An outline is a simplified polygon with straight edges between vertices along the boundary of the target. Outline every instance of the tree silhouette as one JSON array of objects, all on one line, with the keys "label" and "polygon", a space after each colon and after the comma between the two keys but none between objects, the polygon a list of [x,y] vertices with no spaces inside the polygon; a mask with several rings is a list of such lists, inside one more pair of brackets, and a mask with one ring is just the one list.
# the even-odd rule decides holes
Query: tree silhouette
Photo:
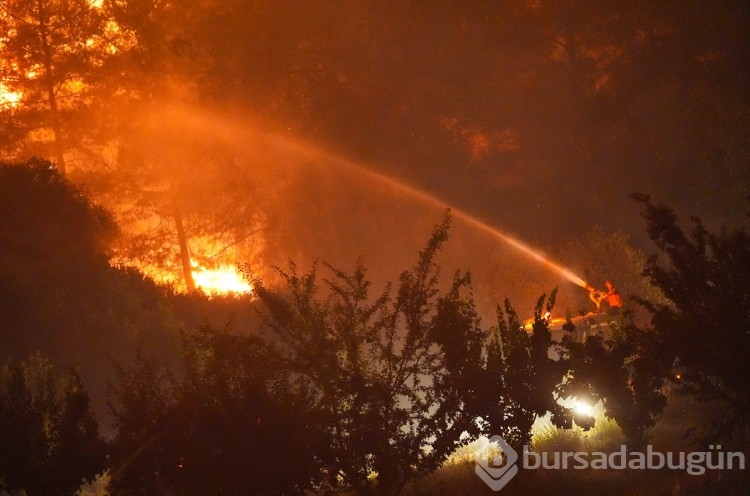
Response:
[{"label": "tree silhouette", "polygon": [[180,494],[220,492],[229,495],[245,495],[250,487],[255,494],[299,494],[321,479],[319,456],[325,451],[325,439],[320,436],[316,418],[302,404],[286,403],[287,396],[274,394],[269,385],[275,369],[256,338],[202,326],[185,334],[183,342],[184,362],[177,379],[159,361],[140,354],[127,365],[118,365],[118,376],[113,385],[111,404],[118,433],[112,443],[113,468],[112,477],[115,487],[126,494],[149,494],[169,489]]},{"label": "tree silhouette", "polygon": [[0,163],[0,290],[2,310],[0,314],[0,334],[8,345],[2,352],[21,357],[34,350],[45,350],[58,359],[58,340],[47,339],[56,327],[63,327],[72,336],[79,333],[88,313],[92,300],[104,284],[109,268],[107,264],[108,251],[117,229],[108,213],[94,204],[82,191],[68,182],[50,162],[33,159],[25,163],[15,164]]},{"label": "tree silhouette", "polygon": [[709,415],[704,425],[685,427],[700,430],[703,437],[711,442],[731,438],[750,421],[747,413],[750,390],[745,379],[749,371],[745,357],[750,348],[750,297],[747,286],[750,275],[750,235],[745,227],[724,228],[717,233],[708,232],[699,218],[692,218],[692,232],[685,233],[675,213],[664,205],[653,203],[647,195],[634,195],[643,204],[648,234],[659,251],[646,259],[644,273],[657,291],[651,299],[636,298],[651,314],[651,325],[635,322],[629,313],[612,325],[606,335],[599,333],[580,340],[575,328],[569,320],[560,348],[569,373],[559,389],[564,396],[582,396],[603,402],[606,415],[616,420],[631,443],[641,446],[647,439],[649,428],[655,425],[667,402],[665,385],[672,384],[677,392],[689,395],[700,401],[716,401],[723,405],[720,415]]},{"label": "tree silhouette", "polygon": [[16,361],[7,364],[0,371],[0,466],[0,479],[8,490],[19,491],[24,490],[31,495],[70,495],[80,484],[83,479],[91,479],[105,468],[106,443],[98,434],[98,423],[89,408],[88,396],[76,371],[72,370],[66,378],[55,373],[50,362],[39,355],[32,355],[22,362]]},{"label": "tree silhouette", "polygon": [[675,361],[681,380],[681,389],[701,400],[719,400],[727,407],[722,412],[722,418],[712,422],[707,434],[724,437],[731,435],[735,429],[749,424],[750,386],[746,379],[750,371],[746,357],[750,349],[750,291],[747,286],[750,279],[750,234],[746,226],[727,227],[715,233],[709,232],[698,218],[692,218],[692,231],[685,234],[675,213],[664,205],[653,203],[648,196],[638,195],[637,199],[644,204],[648,234],[660,252],[649,258],[645,272],[668,299],[668,303],[648,305],[653,314],[652,325],[663,360],[670,365]]},{"label": "tree silhouette", "polygon": [[[641,448],[647,440],[649,428],[654,426],[667,403],[663,388],[670,369],[663,361],[662,349],[655,334],[638,328],[627,316],[618,322],[611,322],[604,332],[581,336],[569,320],[565,327],[565,334],[561,341],[561,358],[565,363],[567,371],[566,380],[557,387],[562,397],[577,398],[593,404],[602,400],[605,415],[617,422],[629,443]],[[578,415],[575,421],[584,427],[594,426],[594,418]]]},{"label": "tree silhouette", "polygon": [[[283,390],[294,398],[295,403],[303,404],[321,424],[330,446],[327,460],[346,484],[362,492],[396,493],[417,473],[431,471],[443,461],[468,423],[454,395],[445,393],[444,351],[433,341],[434,337],[449,331],[441,327],[450,321],[443,314],[439,319],[435,313],[438,268],[432,259],[447,238],[448,218],[435,229],[413,270],[401,273],[397,296],[392,298],[390,285],[373,301],[369,300],[370,283],[360,263],[351,275],[331,267],[332,277],[324,280],[325,292],[320,288],[316,267],[310,273],[299,275],[293,263],[289,272],[280,271],[286,286],[285,291],[272,291],[257,281],[254,286],[266,312],[266,326],[272,352],[282,364]],[[450,443],[431,444],[434,436],[451,439]],[[470,319],[463,321],[471,328],[459,330],[473,332]],[[377,472],[377,483],[370,476]],[[459,363],[463,357],[452,357]]]},{"label": "tree silhouette", "polygon": [[62,368],[77,367],[90,393],[94,409],[100,413],[104,412],[106,380],[111,371],[107,354],[120,359],[132,356],[139,342],[150,351],[157,350],[167,362],[177,358],[174,344],[178,344],[177,317],[170,309],[169,290],[158,286],[138,271],[110,266],[109,259],[112,245],[119,231],[108,212],[92,202],[85,192],[72,184],[48,161],[33,159],[22,163],[0,163],[0,339],[4,345],[0,348],[0,360],[22,359],[30,353],[40,351]]},{"label": "tree silhouette", "polygon": [[488,435],[499,434],[512,446],[519,450],[531,441],[531,428],[536,418],[551,412],[551,420],[556,426],[569,428],[572,424],[572,411],[560,405],[558,387],[563,380],[567,371],[567,363],[551,354],[556,343],[552,338],[545,315],[554,305],[556,292],[554,290],[548,298],[544,295],[538,299],[534,321],[530,334],[521,324],[515,311],[507,298],[503,308],[497,307],[498,324],[486,345],[486,364],[479,372],[482,394],[476,397],[470,407],[473,414],[487,423],[482,433]]},{"label": "tree silhouette", "polygon": [[554,295],[546,302],[540,298],[533,335],[529,335],[522,329],[510,303],[506,301],[507,323],[500,311],[498,328],[493,333],[483,330],[471,294],[471,276],[457,272],[445,293],[439,289],[439,268],[433,259],[447,239],[449,222],[448,216],[433,232],[415,267],[401,274],[396,298],[392,297],[390,285],[374,300],[368,299],[370,284],[360,263],[352,274],[329,267],[333,276],[321,283],[316,269],[301,275],[293,263],[289,272],[280,271],[286,285],[282,291],[265,288],[259,280],[254,284],[266,316],[266,334],[272,357],[282,365],[280,389],[312,413],[327,440],[326,458],[344,483],[360,492],[397,493],[412,477],[433,471],[458,447],[483,434],[501,434],[519,448],[529,441],[531,426],[536,416],[552,411],[555,422],[570,425],[571,412],[557,403],[556,390],[566,371],[563,363],[550,358],[549,349],[553,342],[542,313],[554,305]]}]

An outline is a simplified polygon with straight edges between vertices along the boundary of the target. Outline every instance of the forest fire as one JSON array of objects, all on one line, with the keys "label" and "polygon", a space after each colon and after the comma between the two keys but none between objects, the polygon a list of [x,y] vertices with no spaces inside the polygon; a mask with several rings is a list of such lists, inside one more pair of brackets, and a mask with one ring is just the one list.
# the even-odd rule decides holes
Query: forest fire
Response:
[{"label": "forest fire", "polygon": [[[208,296],[240,294],[251,294],[253,290],[252,286],[239,271],[236,266],[225,263],[211,267],[203,266],[192,260],[192,278],[196,290]],[[124,264],[132,265],[158,283],[172,287],[178,292],[189,292],[182,281],[182,277],[173,272],[157,266],[148,264],[134,264]]]},{"label": "forest fire", "polygon": [[[332,1],[0,0],[0,496],[159,494],[446,494],[601,494],[739,494],[750,485],[750,389],[747,385],[750,349],[750,185],[748,72],[750,10],[744,2],[558,2],[535,0],[507,2]],[[740,467],[721,466],[735,457]]]},{"label": "forest fire", "polygon": [[195,267],[192,274],[196,287],[207,294],[240,294],[252,292],[252,285],[240,274],[235,266],[227,265],[221,265],[214,269],[203,267]]}]

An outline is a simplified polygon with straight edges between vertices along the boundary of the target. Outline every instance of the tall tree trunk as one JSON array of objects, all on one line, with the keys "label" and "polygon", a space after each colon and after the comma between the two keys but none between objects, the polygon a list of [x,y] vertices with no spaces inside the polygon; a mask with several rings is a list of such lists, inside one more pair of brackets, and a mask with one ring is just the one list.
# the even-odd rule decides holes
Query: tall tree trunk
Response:
[{"label": "tall tree trunk", "polygon": [[54,135],[54,146],[58,170],[65,176],[66,170],[64,155],[64,147],[60,121],[59,111],[55,93],[55,82],[54,78],[52,54],[48,39],[46,20],[43,9],[40,7],[39,32],[43,49],[46,87],[50,111],[51,123]]},{"label": "tall tree trunk", "polygon": [[55,140],[55,150],[57,166],[62,175],[66,175],[66,167],[64,157],[64,147],[60,122],[58,109],[54,92],[54,88],[50,80],[50,83],[48,89],[52,124]]},{"label": "tall tree trunk", "polygon": [[195,283],[192,274],[192,268],[190,252],[185,233],[180,209],[176,201],[173,200],[173,212],[178,238],[180,249],[180,256],[185,284],[188,292],[194,292],[196,289]]}]

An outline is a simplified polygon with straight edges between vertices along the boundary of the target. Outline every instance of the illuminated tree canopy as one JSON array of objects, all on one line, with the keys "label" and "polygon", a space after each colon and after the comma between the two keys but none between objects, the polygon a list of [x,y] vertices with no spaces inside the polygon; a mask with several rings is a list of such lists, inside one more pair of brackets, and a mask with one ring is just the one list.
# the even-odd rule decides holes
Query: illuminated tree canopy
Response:
[{"label": "illuminated tree canopy", "polygon": [[0,49],[3,55],[0,77],[4,91],[18,96],[12,106],[15,132],[10,134],[16,140],[3,144],[23,156],[33,154],[51,155],[62,172],[66,171],[66,152],[83,147],[85,135],[77,134],[79,121],[88,119],[87,109],[93,104],[90,93],[94,75],[107,55],[104,35],[105,19],[91,0],[43,0],[37,2],[3,1],[0,12],[0,31],[7,33],[0,41]]}]

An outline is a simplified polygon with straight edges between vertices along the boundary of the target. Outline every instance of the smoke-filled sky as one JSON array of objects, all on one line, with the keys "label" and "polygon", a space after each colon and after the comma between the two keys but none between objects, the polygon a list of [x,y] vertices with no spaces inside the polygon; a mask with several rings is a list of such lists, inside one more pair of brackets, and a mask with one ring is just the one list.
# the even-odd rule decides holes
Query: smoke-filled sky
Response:
[{"label": "smoke-filled sky", "polygon": [[216,80],[214,98],[247,102],[273,118],[293,136],[303,136],[337,153],[393,176],[529,240],[546,243],[582,234],[596,224],[607,230],[625,229],[637,237],[644,230],[631,194],[639,191],[673,207],[684,216],[698,215],[711,222],[731,222],[748,210],[744,197],[750,190],[748,103],[749,92],[748,7],[742,2],[373,2],[349,1],[341,2],[240,2],[238,6],[222,8],[206,38],[226,55],[214,59]]}]

